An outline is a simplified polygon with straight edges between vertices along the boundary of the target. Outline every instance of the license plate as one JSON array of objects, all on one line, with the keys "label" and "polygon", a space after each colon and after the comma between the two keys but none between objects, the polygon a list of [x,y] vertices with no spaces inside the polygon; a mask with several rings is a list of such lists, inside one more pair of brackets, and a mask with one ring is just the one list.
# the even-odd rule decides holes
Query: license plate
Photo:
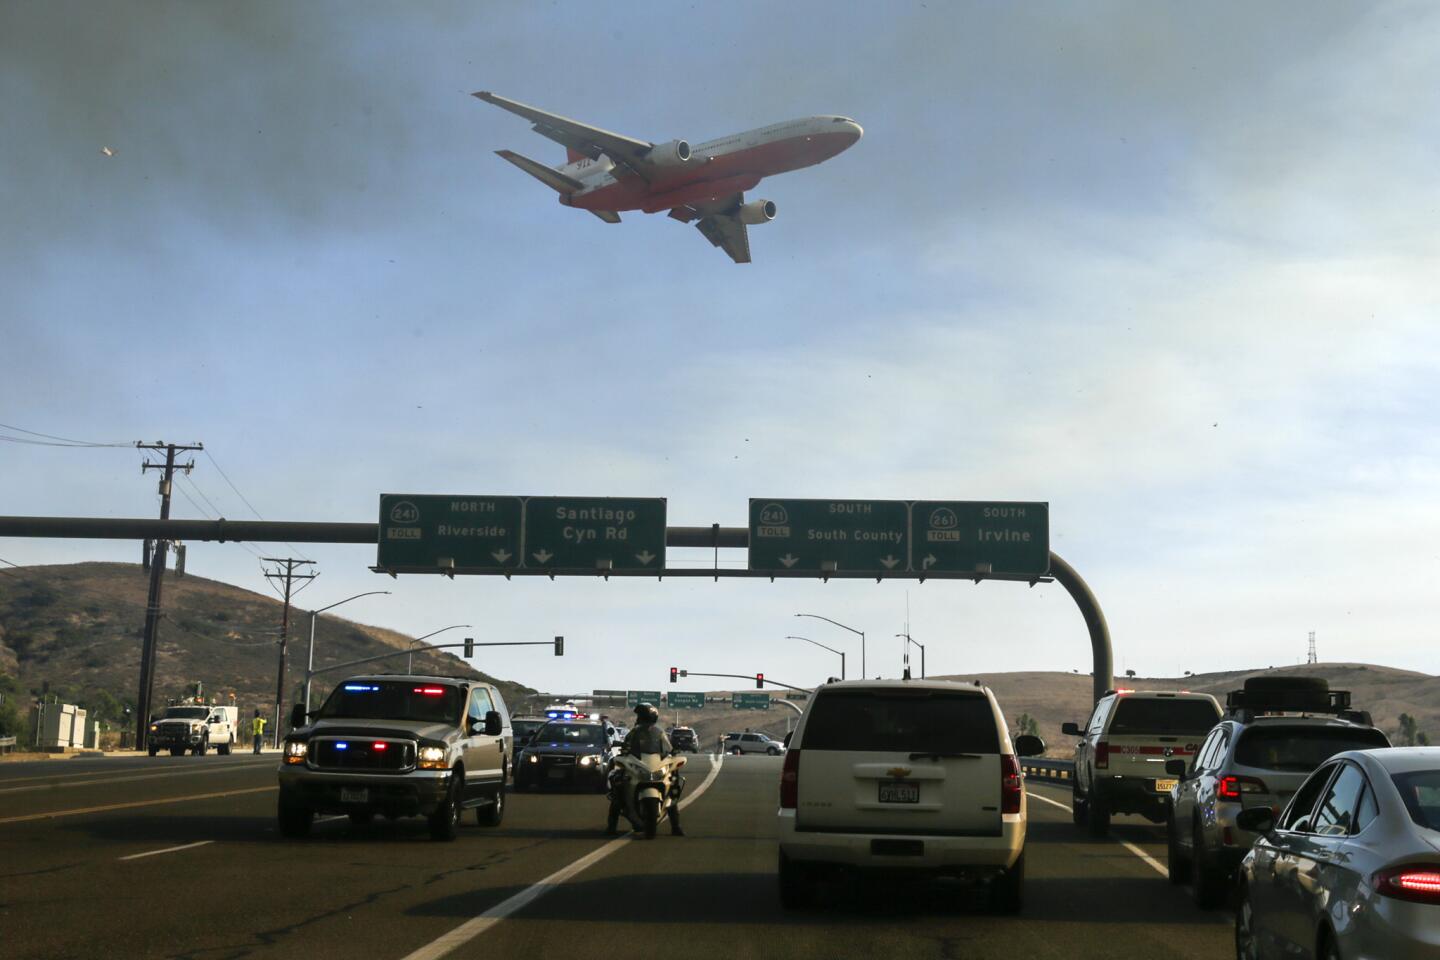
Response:
[{"label": "license plate", "polygon": [[556,780],[565,779],[567,776],[567,771],[562,769],[551,769],[546,772],[549,779]]},{"label": "license plate", "polygon": [[342,787],[340,790],[340,799],[342,803],[368,803],[368,788],[358,787]]},{"label": "license plate", "polygon": [[892,782],[881,782],[878,786],[878,800],[882,803],[918,803],[920,798],[920,788],[918,783],[906,781],[896,781]]},{"label": "license plate", "polygon": [[1155,788],[1158,793],[1169,793],[1179,782],[1175,779],[1157,779],[1155,782]]}]

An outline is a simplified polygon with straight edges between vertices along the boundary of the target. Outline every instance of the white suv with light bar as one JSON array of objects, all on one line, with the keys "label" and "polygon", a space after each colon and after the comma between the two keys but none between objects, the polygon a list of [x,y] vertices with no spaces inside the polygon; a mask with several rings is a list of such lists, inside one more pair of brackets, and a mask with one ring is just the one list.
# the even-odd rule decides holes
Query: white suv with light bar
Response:
[{"label": "white suv with light bar", "polygon": [[992,691],[981,685],[932,680],[829,682],[816,691],[792,736],[782,767],[779,818],[779,881],[782,904],[792,908],[809,902],[825,876],[854,871],[913,871],[989,884],[992,907],[1004,913],[1020,909],[1023,891],[1026,802],[1018,757],[1043,754],[1045,744],[1036,736],[1019,736],[1013,743]]}]

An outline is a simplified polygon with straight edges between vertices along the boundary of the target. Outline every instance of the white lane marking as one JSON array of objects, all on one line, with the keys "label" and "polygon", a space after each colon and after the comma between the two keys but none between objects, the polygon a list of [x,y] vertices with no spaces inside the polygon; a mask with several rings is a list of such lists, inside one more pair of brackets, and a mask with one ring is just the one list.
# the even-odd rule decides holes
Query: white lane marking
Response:
[{"label": "white lane marking", "polygon": [[[122,774],[146,768],[129,765],[108,771],[90,769],[78,772],[49,774],[21,777],[0,777],[0,784],[30,783],[38,781],[48,781],[86,777],[97,777],[103,774]],[[276,762],[273,756],[258,757],[234,755],[223,762],[229,765],[225,768],[256,766],[266,760]],[[173,762],[167,757],[149,761],[157,766],[162,763],[167,764],[175,775],[194,772],[206,772],[211,768],[177,770],[186,762],[175,757]],[[160,775],[148,770],[145,775]],[[52,766],[62,766],[57,763]]]},{"label": "white lane marking", "polygon": [[192,801],[227,797],[274,791],[278,790],[278,784],[272,786],[157,799],[45,812],[4,818],[0,818],[0,824],[34,821],[83,814]]},{"label": "white lane marking", "polygon": [[[1151,867],[1163,877],[1168,877],[1169,873],[1167,866],[1159,862],[1133,843],[1119,838],[1113,838],[1131,853]],[[1027,790],[1028,796],[1068,811],[1073,811],[1071,806],[1044,796]]]},{"label": "white lane marking", "polygon": [[120,861],[125,861],[138,859],[168,853],[185,850],[214,843],[214,840],[205,840],[192,843],[149,851],[116,858]]},{"label": "white lane marking", "polygon": [[[611,841],[462,924],[434,941],[405,956],[402,960],[436,960],[479,936],[501,921],[590,867],[606,858],[631,841],[628,835]],[[679,805],[682,810],[699,798],[715,780],[723,764],[722,756],[717,758],[705,780]]]},{"label": "white lane marking", "polygon": [[252,764],[219,766],[191,770],[143,773],[124,776],[95,777],[91,772],[92,779],[59,783],[41,783],[24,786],[0,788],[0,794],[4,794],[55,789],[102,784],[111,784],[161,778],[220,773],[237,773],[249,769],[264,769],[269,765]]}]

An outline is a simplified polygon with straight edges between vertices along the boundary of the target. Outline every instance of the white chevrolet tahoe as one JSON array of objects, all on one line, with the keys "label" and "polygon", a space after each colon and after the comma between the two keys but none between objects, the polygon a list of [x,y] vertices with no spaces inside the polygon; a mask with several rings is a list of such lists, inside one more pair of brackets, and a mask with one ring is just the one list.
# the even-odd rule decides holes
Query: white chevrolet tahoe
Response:
[{"label": "white chevrolet tahoe", "polygon": [[1019,736],[1013,746],[1003,715],[991,691],[982,685],[932,680],[830,682],[818,689],[794,732],[782,766],[779,818],[779,882],[782,905],[795,908],[812,900],[817,880],[828,874],[866,870],[925,872],[988,884],[992,907],[1000,912],[1017,912],[1022,902],[1027,805],[1018,757],[1042,754],[1045,746],[1037,736]]}]

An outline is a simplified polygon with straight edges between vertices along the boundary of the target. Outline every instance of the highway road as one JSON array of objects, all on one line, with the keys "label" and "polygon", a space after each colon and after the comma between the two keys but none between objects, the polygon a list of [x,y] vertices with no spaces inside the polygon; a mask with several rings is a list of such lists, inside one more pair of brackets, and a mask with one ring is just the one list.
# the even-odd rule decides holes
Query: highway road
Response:
[{"label": "highway road", "polygon": [[432,958],[681,956],[695,958],[849,957],[906,958],[1217,958],[1232,954],[1229,911],[1199,911],[1163,878],[1164,831],[1142,820],[1117,816],[1112,839],[1092,840],[1070,822],[1067,788],[1031,782],[1026,905],[1019,917],[991,917],[973,892],[943,884],[863,883],[828,887],[816,908],[796,913],[781,911],[776,893],[775,810],[780,759],[759,756],[701,757],[690,766],[685,838],[604,838],[604,798],[595,794],[513,794],[501,828],[481,828],[469,817],[456,843],[433,843],[419,818],[356,828],[343,818],[320,821],[307,841],[283,841],[274,829],[276,755],[251,756],[101,758],[0,764],[0,940],[6,960],[74,958]]}]

